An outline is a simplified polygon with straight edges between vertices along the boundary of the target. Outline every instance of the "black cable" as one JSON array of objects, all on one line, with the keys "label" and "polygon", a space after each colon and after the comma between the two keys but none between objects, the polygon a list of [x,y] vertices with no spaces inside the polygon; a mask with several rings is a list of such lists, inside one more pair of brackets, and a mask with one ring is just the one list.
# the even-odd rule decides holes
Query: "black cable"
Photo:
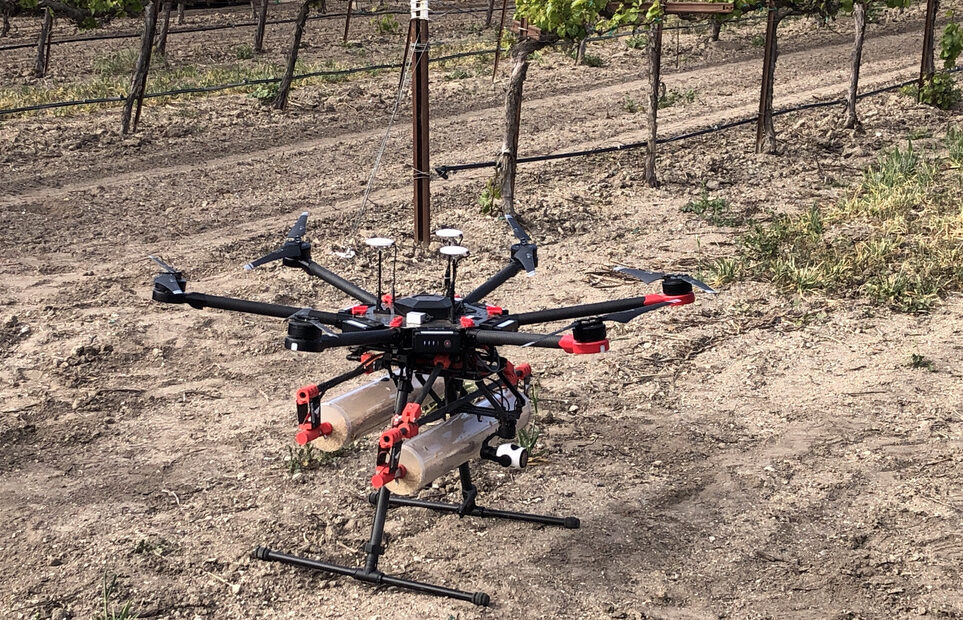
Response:
[{"label": "black cable", "polygon": [[[518,158],[516,163],[527,163],[602,154],[648,147],[648,140],[620,145],[538,156],[533,156]],[[697,137],[743,125],[757,122],[758,115],[711,126],[675,136],[657,139],[656,144],[665,144]],[[496,161],[487,161],[436,167],[435,171],[441,177],[446,179],[451,172],[495,167]],[[795,112],[848,103],[845,98],[804,104],[773,111],[773,117]],[[912,79],[900,83],[857,94],[857,100],[917,83],[918,79]],[[956,67],[946,72],[958,72],[962,67]]]},{"label": "black cable", "polygon": [[[256,26],[256,21],[222,24],[215,24],[207,26],[202,26],[175,28],[169,30],[168,35],[197,32],[202,32]],[[65,43],[83,42],[132,38],[140,38],[142,33],[120,33],[81,37],[76,37],[53,39],[50,45],[57,45]],[[408,14],[409,10],[383,10],[357,13],[352,13],[353,18],[373,17],[383,15],[403,15]],[[458,9],[454,8],[449,10],[437,9],[432,10],[431,13],[448,14],[460,14],[480,12],[486,10],[486,7]],[[36,42],[16,44],[0,46],[0,52],[10,50],[36,48]],[[325,20],[344,17],[347,13],[334,13],[330,14],[309,16],[307,20]],[[274,25],[292,23],[296,22],[295,18],[267,20],[265,25]]]},{"label": "black cable", "polygon": [[[144,98],[154,98],[186,94],[211,92],[264,84],[279,83],[283,78],[264,78],[204,87],[191,87],[144,94]],[[57,108],[127,101],[125,96],[116,97],[56,102],[0,110],[0,115],[13,114]],[[338,76],[389,69],[397,69],[403,67],[399,62],[338,70],[317,71],[293,76],[294,81],[315,77]],[[458,53],[429,59],[429,63],[443,62],[455,59],[480,55],[493,54],[495,49]]]}]

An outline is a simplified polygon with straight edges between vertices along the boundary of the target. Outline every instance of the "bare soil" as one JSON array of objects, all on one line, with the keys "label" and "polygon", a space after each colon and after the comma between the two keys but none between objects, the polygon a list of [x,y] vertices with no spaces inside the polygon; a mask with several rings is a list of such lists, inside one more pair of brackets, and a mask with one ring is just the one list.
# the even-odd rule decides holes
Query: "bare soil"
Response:
[{"label": "bare soil", "polygon": [[[443,263],[410,243],[410,109],[402,104],[369,206],[360,212],[361,193],[390,112],[397,76],[384,74],[295,90],[288,113],[271,112],[243,94],[198,98],[148,106],[138,135],[119,137],[119,110],[109,108],[63,117],[33,116],[0,120],[0,357],[0,523],[0,616],[15,618],[87,618],[101,611],[101,580],[117,575],[116,606],[129,600],[142,618],[273,618],[307,616],[362,618],[842,618],[963,617],[963,441],[963,299],[955,295],[925,317],[894,314],[854,299],[790,298],[762,283],[744,283],[613,330],[613,353],[592,358],[505,348],[510,360],[530,362],[538,376],[541,453],[531,467],[516,474],[485,463],[474,468],[484,506],[580,517],[582,529],[566,530],[397,509],[390,513],[384,571],[492,595],[491,608],[362,584],[248,559],[257,544],[347,564],[359,562],[371,512],[366,500],[375,452],[370,437],[322,468],[292,477],[284,462],[295,428],[293,390],[350,367],[337,352],[298,355],[282,348],[283,322],[151,303],[152,253],[186,270],[192,290],[329,309],[350,305],[337,291],[277,266],[242,273],[240,265],[276,246],[301,210],[310,210],[309,234],[319,261],[347,277],[373,287],[372,256],[338,259],[329,250],[376,233],[400,240],[399,291],[414,292],[439,288]],[[679,210],[706,187],[753,221],[843,197],[879,151],[906,141],[937,153],[943,132],[960,114],[926,108],[895,92],[861,101],[864,131],[842,131],[839,108],[778,116],[779,156],[756,156],[752,126],[667,145],[658,158],[662,188],[645,188],[640,151],[522,165],[518,181],[520,213],[539,245],[541,265],[536,278],[517,278],[486,300],[516,311],[639,295],[654,289],[607,275],[611,265],[698,270],[714,257],[732,254],[743,227],[713,227]],[[541,154],[643,139],[646,79],[644,53],[613,40],[588,48],[604,60],[603,67],[573,67],[570,57],[550,50],[531,69],[523,115],[522,154]],[[723,42],[711,45],[697,32],[680,37],[678,69],[666,39],[666,87],[696,95],[659,113],[664,136],[754,114],[762,55],[751,39],[761,22],[723,30]],[[499,151],[502,91],[486,75],[491,66],[468,62],[472,76],[450,80],[440,67],[432,80],[432,162],[438,165],[490,159]],[[776,83],[777,107],[843,95],[852,35],[801,20],[786,23]],[[480,214],[477,202],[487,169],[432,180],[433,227],[461,227],[472,252],[461,288],[467,291],[504,263],[512,239],[504,223]],[[864,90],[911,78],[917,65],[921,23],[916,9],[901,20],[871,25],[863,69]],[[422,496],[457,500],[457,480],[449,475]],[[433,25],[440,37],[469,32],[467,19]],[[330,36],[305,56],[323,59],[340,47]],[[212,48],[229,49],[228,34],[206,33]],[[913,353],[932,361],[932,371],[909,366]],[[88,60],[108,48],[79,44]]]}]

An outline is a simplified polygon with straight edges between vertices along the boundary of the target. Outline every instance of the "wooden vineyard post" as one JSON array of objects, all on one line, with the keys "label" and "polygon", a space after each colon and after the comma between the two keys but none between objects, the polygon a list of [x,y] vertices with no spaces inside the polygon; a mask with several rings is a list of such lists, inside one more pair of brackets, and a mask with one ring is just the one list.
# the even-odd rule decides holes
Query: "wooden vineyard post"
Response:
[{"label": "wooden vineyard post", "polygon": [[645,170],[645,181],[647,186],[655,188],[658,184],[655,170],[657,147],[657,120],[660,94],[663,21],[658,17],[650,26],[649,44],[650,93],[647,114],[649,132]]},{"label": "wooden vineyard post", "polygon": [[[140,53],[135,68],[130,89],[124,106],[122,120],[122,131],[124,135],[136,130],[139,120],[144,96],[151,57],[158,13],[158,7],[157,0],[151,0],[145,7],[145,26],[142,36]],[[134,113],[134,106],[136,102],[136,113]]]},{"label": "wooden vineyard post", "polygon": [[53,11],[49,8],[44,9],[44,17],[40,34],[38,39],[36,63],[35,62],[34,76],[38,78],[44,78],[49,64],[49,57],[52,35],[54,16]]},{"label": "wooden vineyard post", "polygon": [[177,7],[177,24],[181,25],[185,24],[185,0],[179,0]]},{"label": "wooden vineyard post", "polygon": [[293,77],[302,37],[308,14],[311,3],[311,0],[303,0],[296,18],[294,34],[291,48],[289,54],[285,72],[279,87],[278,92],[273,102],[273,108],[280,110],[285,110]]},{"label": "wooden vineyard post", "polygon": [[495,0],[489,0],[486,12],[485,29],[490,28],[491,26],[495,4]]},{"label": "wooden vineyard post", "polygon": [[412,64],[413,179],[414,235],[416,243],[427,245],[430,238],[430,179],[428,62],[429,56],[428,33],[428,0],[411,0]]},{"label": "wooden vineyard post", "polygon": [[254,53],[262,53],[265,30],[267,12],[268,4],[268,0],[260,0],[257,25],[255,34],[254,49]]},{"label": "wooden vineyard post", "polygon": [[763,70],[760,97],[759,111],[757,121],[756,153],[774,153],[776,149],[772,112],[774,79],[777,51],[776,34],[781,14],[771,1],[768,10]]},{"label": "wooden vineyard post", "polygon": [[931,80],[935,72],[934,57],[934,52],[935,24],[939,6],[939,0],[927,0],[927,6],[924,29],[923,47],[919,78],[918,83],[918,97],[921,98],[925,84]]},{"label": "wooden vineyard post", "polygon": [[352,11],[354,0],[348,0],[343,38],[343,43],[347,43],[348,37],[351,17],[352,15]]},{"label": "wooden vineyard post", "polygon": [[170,22],[170,17],[173,3],[172,0],[164,0],[162,19],[156,47],[156,51],[158,55],[166,57],[166,45]]},{"label": "wooden vineyard post", "polygon": [[854,46],[851,61],[851,74],[850,85],[847,97],[847,110],[844,128],[853,129],[860,125],[856,110],[856,104],[861,61],[866,25],[866,6],[863,0],[855,0],[853,6],[855,34]]}]

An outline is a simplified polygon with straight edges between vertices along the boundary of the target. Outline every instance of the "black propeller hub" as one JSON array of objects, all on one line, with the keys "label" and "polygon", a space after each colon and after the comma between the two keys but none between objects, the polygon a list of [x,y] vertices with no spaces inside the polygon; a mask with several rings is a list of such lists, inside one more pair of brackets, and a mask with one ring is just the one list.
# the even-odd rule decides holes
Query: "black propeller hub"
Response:
[{"label": "black propeller hub", "polygon": [[313,321],[304,319],[297,317],[290,317],[288,320],[288,333],[284,344],[286,348],[295,351],[317,352],[322,350],[321,339],[323,333],[320,327]]},{"label": "black propeller hub", "polygon": [[672,296],[685,295],[693,292],[692,284],[680,278],[668,274],[662,281],[662,289],[664,294]]},{"label": "black propeller hub", "polygon": [[297,242],[289,242],[285,244],[285,248],[291,248],[287,250],[287,256],[282,257],[282,264],[287,267],[301,267],[300,261],[311,261],[311,242],[299,241]]},{"label": "black propeller hub", "polygon": [[573,336],[575,341],[584,343],[601,341],[606,339],[606,327],[602,320],[598,318],[579,320],[573,327]]}]

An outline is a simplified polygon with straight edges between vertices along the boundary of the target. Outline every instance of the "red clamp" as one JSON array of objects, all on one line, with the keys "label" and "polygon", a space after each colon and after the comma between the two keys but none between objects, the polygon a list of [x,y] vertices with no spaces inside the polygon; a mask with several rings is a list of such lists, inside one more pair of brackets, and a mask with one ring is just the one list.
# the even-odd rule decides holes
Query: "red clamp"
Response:
[{"label": "red clamp", "polygon": [[475,326],[474,320],[471,317],[464,316],[460,317],[460,327],[467,328],[471,328]]},{"label": "red clamp", "polygon": [[386,293],[382,295],[382,302],[386,305],[391,306],[393,303],[393,297],[390,293]]},{"label": "red clamp", "polygon": [[408,403],[400,414],[400,419],[402,423],[412,423],[420,417],[422,413],[422,406],[416,403]]},{"label": "red clamp", "polygon": [[362,316],[366,314],[370,306],[364,305],[357,305],[350,308],[351,314],[355,316]]},{"label": "red clamp", "polygon": [[392,448],[403,440],[416,436],[419,431],[418,425],[408,422],[406,422],[383,432],[379,439],[379,448],[383,450],[387,450]]},{"label": "red clamp", "polygon": [[308,385],[298,389],[296,393],[296,404],[301,405],[305,405],[309,404],[311,400],[320,396],[320,392],[317,385]]},{"label": "red clamp", "polygon": [[532,374],[532,369],[529,363],[521,363],[514,367],[514,372],[519,380],[524,380],[529,378]]},{"label": "red clamp", "polygon": [[590,342],[577,342],[572,334],[566,334],[560,339],[559,344],[562,349],[571,354],[587,354],[606,353],[610,348],[610,344],[608,339]]},{"label": "red clamp", "polygon": [[440,366],[445,369],[449,369],[452,365],[450,357],[447,355],[436,355],[433,359],[433,366]]},{"label": "red clamp", "polygon": [[500,316],[504,313],[503,308],[498,306],[486,306],[486,310],[489,317]]},{"label": "red clamp", "polygon": [[393,317],[389,323],[389,327],[396,328],[402,327],[404,322],[404,317],[398,315]]},{"label": "red clamp", "polygon": [[508,383],[514,386],[518,384],[519,378],[516,373],[514,365],[510,361],[506,359],[505,362],[505,366],[502,375]]},{"label": "red clamp", "polygon": [[373,487],[377,489],[394,480],[404,478],[407,472],[403,465],[398,465],[395,473],[391,473],[389,465],[377,465],[375,475],[372,476],[371,481]]},{"label": "red clamp", "polygon": [[317,427],[312,427],[309,422],[299,425],[300,429],[296,435],[295,440],[297,444],[302,446],[317,438],[330,435],[334,429],[329,422],[323,422]]}]

